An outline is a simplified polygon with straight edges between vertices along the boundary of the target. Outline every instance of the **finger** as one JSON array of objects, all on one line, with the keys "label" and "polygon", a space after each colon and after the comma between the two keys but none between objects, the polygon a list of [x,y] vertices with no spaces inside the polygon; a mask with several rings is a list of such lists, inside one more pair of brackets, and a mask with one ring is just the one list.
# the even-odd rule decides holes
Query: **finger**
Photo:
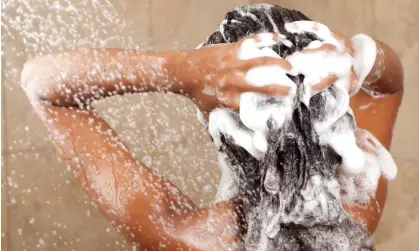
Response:
[{"label": "finger", "polygon": [[[239,59],[243,60],[257,57],[267,55],[260,50],[263,48],[270,47],[279,43],[286,45],[286,46],[291,48],[292,44],[289,40],[288,41],[284,35],[276,33],[261,33],[252,35],[247,38],[243,39],[240,43],[240,47],[238,55]],[[275,52],[275,57],[279,56]]]},{"label": "finger", "polygon": [[351,74],[349,78],[349,83],[348,92],[350,96],[352,96],[356,94],[360,88],[358,81],[358,78],[353,68],[351,68]]},{"label": "finger", "polygon": [[255,43],[255,46],[258,48],[268,47],[281,43],[288,47],[292,47],[292,42],[287,39],[285,35],[278,33],[258,33],[260,34],[256,34],[249,36],[250,39],[254,39]]},{"label": "finger", "polygon": [[256,86],[245,84],[241,85],[239,88],[240,93],[247,92],[253,92],[263,94],[269,96],[285,96],[289,95],[292,91],[292,89],[290,86],[282,85],[275,83],[274,83],[262,86]]},{"label": "finger", "polygon": [[243,70],[247,71],[253,68],[264,66],[278,66],[280,67],[287,72],[289,72],[292,68],[292,66],[288,61],[281,58],[270,57],[268,56],[262,56],[264,57],[259,57],[251,59],[246,60],[243,64]]},{"label": "finger", "polygon": [[330,29],[325,25],[318,22],[310,21],[297,21],[295,22],[289,23],[285,23],[285,28],[288,32],[293,33],[302,33],[309,32],[315,34],[317,37],[325,42],[330,43],[338,47],[340,43]]},{"label": "finger", "polygon": [[334,75],[329,75],[329,76],[323,79],[318,83],[312,86],[312,95],[314,95],[320,92],[321,92],[327,88],[332,85],[336,82],[338,78],[337,76],[333,74]]},{"label": "finger", "polygon": [[[246,68],[252,68],[246,72],[244,78],[239,78],[237,82],[236,87],[238,87],[240,92],[243,92],[255,90],[255,87],[264,87],[270,85],[275,84],[275,86],[286,86],[285,90],[292,89],[289,91],[293,91],[297,88],[295,84],[286,74],[291,70],[291,66],[288,61],[272,58],[266,57],[264,58],[259,58],[248,60]],[[278,89],[284,90],[284,88],[277,87],[274,89]],[[281,96],[284,93],[280,91]],[[287,95],[288,91],[284,94]]]},{"label": "finger", "polygon": [[264,46],[266,47],[268,46],[272,46],[278,43],[279,41],[278,37],[271,33],[264,33],[260,34],[256,34],[252,35],[247,38],[242,40],[240,44],[239,50],[237,55],[239,59],[244,60],[260,57],[263,52],[261,52],[260,48]]},{"label": "finger", "polygon": [[314,48],[307,48],[302,51],[302,53],[314,53],[323,51],[326,52],[335,52],[337,49],[335,45],[327,43],[324,44],[323,43],[320,47]]},{"label": "finger", "polygon": [[266,57],[281,58],[278,54],[269,47],[264,47],[260,49],[255,46],[251,46],[245,47],[247,46],[241,46],[243,47],[239,50],[238,57],[241,60],[247,60],[262,57]]},{"label": "finger", "polygon": [[298,21],[287,23],[284,24],[286,30],[291,33],[299,33],[308,32],[313,33],[321,37],[322,34],[324,36],[331,32],[329,28],[325,25],[321,23],[313,21],[301,20],[302,21]]},{"label": "finger", "polygon": [[352,43],[350,39],[345,37],[344,35],[339,32],[332,31],[332,34],[334,34],[335,38],[343,44],[344,44],[345,48],[347,49],[351,56],[354,56],[354,48]]},{"label": "finger", "polygon": [[260,48],[260,53],[261,55],[259,56],[263,56],[277,58],[281,58],[279,54],[277,54],[274,50],[269,47],[265,47],[261,49]]},{"label": "finger", "polygon": [[275,45],[286,38],[283,34],[275,33],[259,33],[257,34],[253,34],[249,36],[242,40],[242,45],[246,44],[251,44],[259,48],[271,46]]}]

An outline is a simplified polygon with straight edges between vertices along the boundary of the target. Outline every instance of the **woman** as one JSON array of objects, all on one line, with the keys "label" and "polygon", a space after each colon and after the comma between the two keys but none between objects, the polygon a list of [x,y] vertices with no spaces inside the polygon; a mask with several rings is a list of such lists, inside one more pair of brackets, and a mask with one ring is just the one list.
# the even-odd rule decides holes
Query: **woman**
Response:
[{"label": "woman", "polygon": [[[119,228],[129,240],[139,244],[143,249],[188,250],[236,250],[247,227],[243,216],[240,198],[216,204],[207,208],[199,208],[168,181],[156,175],[147,167],[136,160],[118,136],[104,120],[100,118],[91,106],[91,101],[118,94],[149,92],[171,92],[191,98],[206,117],[214,108],[225,107],[237,111],[239,95],[244,92],[257,92],[269,95],[287,95],[288,88],[278,83],[263,87],[254,87],[245,81],[246,72],[256,67],[271,65],[287,68],[289,64],[285,59],[266,57],[244,60],[239,59],[239,54],[244,45],[253,44],[253,50],[279,42],[279,35],[256,34],[237,42],[208,46],[195,50],[176,52],[145,52],[115,49],[74,51],[41,57],[27,62],[22,73],[22,85],[31,103],[50,133],[60,156],[89,195],[99,206],[101,212]],[[378,52],[375,64],[365,81],[364,89],[387,94],[378,100],[362,89],[350,100],[358,126],[371,132],[385,147],[389,149],[392,133],[392,129],[402,97],[402,87],[403,77],[401,64],[394,52],[384,43],[376,41]],[[363,223],[371,233],[376,229],[385,202],[387,185],[387,180],[381,177],[375,198],[371,198],[368,207],[344,205],[354,220]],[[351,54],[355,50],[350,40],[335,34]],[[333,74],[320,82],[322,86],[332,85],[335,79]],[[377,104],[375,111],[360,109],[365,104]],[[323,47],[327,51],[331,47]]]}]

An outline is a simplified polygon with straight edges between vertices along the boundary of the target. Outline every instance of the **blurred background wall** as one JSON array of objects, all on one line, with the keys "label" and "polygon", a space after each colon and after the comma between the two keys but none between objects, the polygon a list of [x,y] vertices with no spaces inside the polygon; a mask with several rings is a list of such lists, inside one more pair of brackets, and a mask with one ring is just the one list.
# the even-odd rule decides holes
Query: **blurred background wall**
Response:
[{"label": "blurred background wall", "polygon": [[[162,50],[194,48],[216,29],[225,13],[237,5],[262,2],[243,0],[117,0],[80,1],[30,0],[24,1],[2,0],[2,216],[2,250],[133,250],[106,219],[102,216],[59,161],[42,125],[31,109],[19,86],[21,68],[28,57],[48,52],[76,47],[124,47]],[[417,119],[419,103],[419,87],[414,78],[419,60],[419,2],[408,0],[393,1],[389,0],[275,0],[266,2],[300,10],[313,19],[321,22],[347,35],[366,33],[388,43],[400,55],[405,71],[405,95],[396,125],[391,151],[399,166],[399,177],[390,185],[387,204],[381,223],[374,237],[378,250],[419,250],[414,237],[419,236],[419,153],[419,123]],[[205,206],[214,198],[219,176],[214,150],[206,133],[195,119],[195,109],[190,101],[176,96],[153,94],[111,98],[95,105],[104,117],[127,141],[136,157],[170,179],[198,203]]]}]

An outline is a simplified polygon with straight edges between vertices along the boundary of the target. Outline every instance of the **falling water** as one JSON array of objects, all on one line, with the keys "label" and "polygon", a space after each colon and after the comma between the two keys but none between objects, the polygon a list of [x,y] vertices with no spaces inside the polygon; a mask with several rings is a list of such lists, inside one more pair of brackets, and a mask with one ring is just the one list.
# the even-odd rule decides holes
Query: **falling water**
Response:
[{"label": "falling water", "polygon": [[[2,212],[2,240],[12,250],[85,250],[86,246],[91,250],[131,250],[131,246],[114,230],[110,223],[101,216],[94,205],[72,178],[65,166],[59,162],[43,126],[32,110],[20,86],[20,75],[24,62],[29,58],[53,52],[81,48],[99,48],[114,47],[136,49],[151,49],[152,45],[147,37],[140,35],[149,29],[147,22],[141,23],[141,13],[146,13],[151,0],[134,1],[128,0],[113,1],[107,0],[2,0],[2,87],[3,117],[2,122],[3,142]],[[195,119],[195,108],[189,100],[173,95],[151,94],[141,94],[122,97],[113,97],[95,104],[101,115],[127,142],[136,158],[149,166],[173,182],[199,205],[204,205],[213,199],[218,176],[215,160],[215,152],[206,132]]]}]

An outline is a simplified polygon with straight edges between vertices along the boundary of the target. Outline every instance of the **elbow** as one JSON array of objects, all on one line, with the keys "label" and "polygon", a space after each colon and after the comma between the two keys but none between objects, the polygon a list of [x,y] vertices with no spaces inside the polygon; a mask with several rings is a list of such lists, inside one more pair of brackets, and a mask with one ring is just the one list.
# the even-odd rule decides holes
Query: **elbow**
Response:
[{"label": "elbow", "polygon": [[24,65],[21,75],[21,81],[20,85],[26,94],[29,100],[32,104],[37,103],[40,101],[45,101],[50,102],[55,105],[61,103],[61,97],[57,96],[56,87],[59,83],[60,79],[54,77],[54,84],[52,80],[58,66],[52,64],[52,62],[48,61],[48,56],[42,57],[28,60]]},{"label": "elbow", "polygon": [[398,92],[403,92],[404,73],[402,64],[399,57],[396,53],[391,47],[386,44],[382,42],[377,40],[376,42],[377,46],[377,56],[375,64],[371,72],[367,78],[365,82],[369,82],[368,87],[374,91],[387,94],[392,94]]},{"label": "elbow", "polygon": [[389,46],[383,42],[377,41],[378,46],[383,54],[385,66],[385,72],[382,77],[383,86],[388,89],[389,93],[393,93],[403,91],[404,73],[402,64],[399,57],[395,51]]}]

